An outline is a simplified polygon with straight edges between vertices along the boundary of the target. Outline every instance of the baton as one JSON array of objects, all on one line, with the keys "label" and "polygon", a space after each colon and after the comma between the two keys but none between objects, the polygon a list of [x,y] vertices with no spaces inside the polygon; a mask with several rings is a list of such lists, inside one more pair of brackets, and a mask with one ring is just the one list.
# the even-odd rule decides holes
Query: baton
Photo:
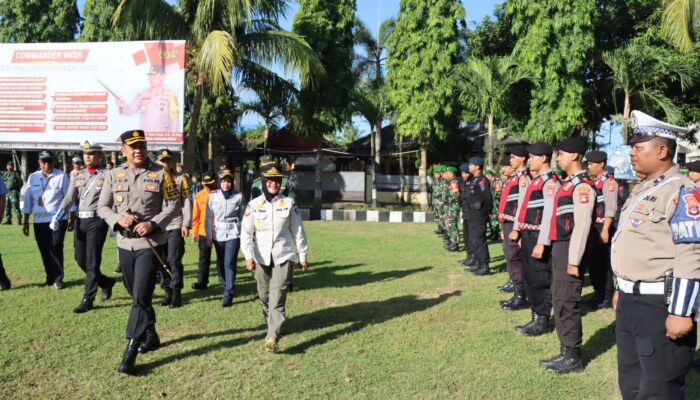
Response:
[{"label": "baton", "polygon": [[[160,255],[146,236],[142,236],[142,237],[147,243],[150,249],[155,256],[159,262],[163,270],[172,278],[174,278],[172,274],[171,269],[167,263],[163,261],[163,260]],[[130,215],[134,213],[129,209],[125,210],[126,213]]]},{"label": "baton", "polygon": [[123,101],[120,96],[119,96],[113,91],[103,82],[99,79],[97,79],[98,83],[106,90],[111,94],[118,100],[122,102],[124,102]]}]

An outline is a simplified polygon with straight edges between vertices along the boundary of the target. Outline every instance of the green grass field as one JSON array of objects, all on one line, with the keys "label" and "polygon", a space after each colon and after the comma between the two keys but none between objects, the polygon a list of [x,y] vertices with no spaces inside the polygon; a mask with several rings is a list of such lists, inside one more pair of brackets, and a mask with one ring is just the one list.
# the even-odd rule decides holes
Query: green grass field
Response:
[{"label": "green grass field", "polygon": [[[288,300],[288,316],[280,354],[269,354],[262,348],[265,331],[252,277],[240,263],[234,308],[220,308],[221,288],[217,283],[202,293],[189,289],[196,276],[197,248],[189,241],[185,261],[185,306],[174,310],[155,306],[163,348],[137,358],[138,376],[130,377],[115,372],[125,345],[124,332],[130,301],[122,284],[116,285],[113,299],[80,316],[71,311],[82,298],[84,275],[72,258],[72,233],[66,236],[66,289],[62,291],[38,286],[45,279],[33,235],[25,239],[19,226],[0,226],[0,249],[14,289],[0,293],[0,398],[177,399],[207,398],[286,399],[605,399],[619,398],[611,309],[585,314],[583,356],[587,366],[585,373],[559,377],[543,372],[537,361],[557,353],[559,347],[555,334],[528,339],[513,330],[514,325],[528,321],[529,311],[508,312],[500,310],[497,301],[506,298],[495,289],[506,280],[505,272],[478,278],[463,272],[456,262],[464,253],[444,253],[440,239],[432,233],[435,225],[346,222],[306,222],[310,250],[310,270],[295,275],[294,290]],[[109,238],[104,252],[103,271],[114,277],[115,239]],[[690,399],[700,397],[700,373],[691,370],[686,395]],[[504,268],[499,244],[491,244],[492,268]],[[163,291],[156,289],[158,300]]]}]

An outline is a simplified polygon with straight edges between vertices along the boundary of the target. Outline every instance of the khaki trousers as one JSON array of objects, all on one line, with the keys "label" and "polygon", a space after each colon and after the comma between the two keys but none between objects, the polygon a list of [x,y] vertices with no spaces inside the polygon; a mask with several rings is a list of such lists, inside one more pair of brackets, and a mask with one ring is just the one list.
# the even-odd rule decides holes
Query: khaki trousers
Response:
[{"label": "khaki trousers", "polygon": [[291,291],[294,265],[294,261],[288,261],[278,265],[274,265],[269,266],[261,265],[257,265],[254,271],[254,275],[257,285],[257,291],[268,327],[267,337],[278,339],[280,335],[281,326],[285,320],[285,306],[287,293]]}]

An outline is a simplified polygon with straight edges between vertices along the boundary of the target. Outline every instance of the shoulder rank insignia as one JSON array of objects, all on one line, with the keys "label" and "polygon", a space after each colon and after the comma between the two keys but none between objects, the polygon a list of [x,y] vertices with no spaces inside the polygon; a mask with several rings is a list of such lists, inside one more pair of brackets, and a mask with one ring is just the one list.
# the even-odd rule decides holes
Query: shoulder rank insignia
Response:
[{"label": "shoulder rank insignia", "polygon": [[150,178],[156,178],[158,177],[158,173],[156,172],[149,172],[148,174],[147,172],[147,177]]},{"label": "shoulder rank insignia", "polygon": [[115,175],[116,178],[122,178],[126,177],[126,172],[117,172]]}]

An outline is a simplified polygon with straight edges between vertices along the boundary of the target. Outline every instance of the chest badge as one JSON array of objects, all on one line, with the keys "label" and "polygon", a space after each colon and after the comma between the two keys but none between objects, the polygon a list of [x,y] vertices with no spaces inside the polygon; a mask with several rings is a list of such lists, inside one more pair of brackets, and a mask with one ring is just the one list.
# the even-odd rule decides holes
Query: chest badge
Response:
[{"label": "chest badge", "polygon": [[158,173],[154,172],[149,172],[147,175],[148,178],[156,178],[158,177]]},{"label": "chest badge", "polygon": [[631,220],[630,221],[633,228],[637,228],[646,222],[645,220],[636,218],[631,218]]},{"label": "chest badge", "polygon": [[126,177],[126,173],[124,172],[119,172],[115,174],[115,177],[118,178],[122,178]]}]

